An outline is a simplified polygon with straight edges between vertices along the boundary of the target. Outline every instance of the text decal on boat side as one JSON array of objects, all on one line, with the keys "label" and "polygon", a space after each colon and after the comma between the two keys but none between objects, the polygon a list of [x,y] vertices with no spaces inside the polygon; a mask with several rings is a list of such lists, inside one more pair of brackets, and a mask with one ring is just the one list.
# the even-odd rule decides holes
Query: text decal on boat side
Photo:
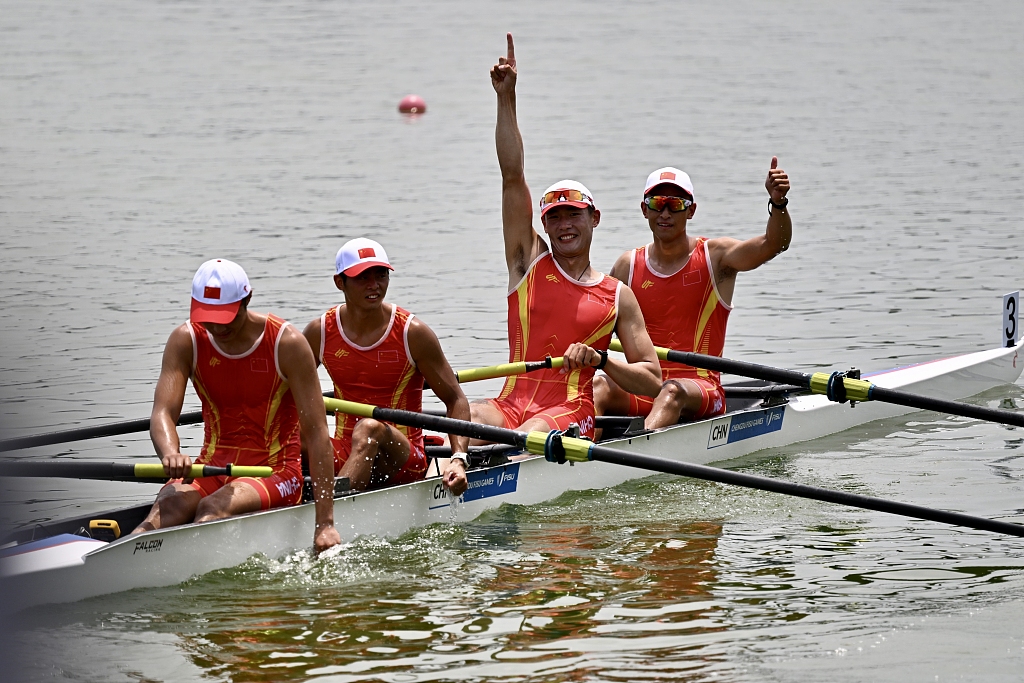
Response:
[{"label": "text decal on boat side", "polygon": [[708,445],[708,449],[781,430],[785,411],[785,405],[764,410],[747,413],[743,413],[716,420],[712,422]]},{"label": "text decal on boat side", "polygon": [[163,539],[155,539],[147,541],[137,541],[132,554],[134,555],[139,552],[149,553],[154,552],[158,552],[161,550]]},{"label": "text decal on boat side", "polygon": [[[517,488],[519,469],[519,463],[511,463],[499,469],[473,470],[467,473],[468,487],[461,500],[465,502],[516,492]],[[446,488],[439,481],[433,488],[433,500],[441,504],[430,505],[430,509],[434,509],[447,506],[449,502],[449,494]]]}]

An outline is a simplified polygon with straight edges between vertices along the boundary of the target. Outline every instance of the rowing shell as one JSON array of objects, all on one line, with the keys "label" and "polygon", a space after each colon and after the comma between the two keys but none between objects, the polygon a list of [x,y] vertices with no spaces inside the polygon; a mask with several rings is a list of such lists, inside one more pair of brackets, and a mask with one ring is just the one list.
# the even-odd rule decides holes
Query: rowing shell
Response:
[{"label": "rowing shell", "polygon": [[[236,566],[257,553],[276,558],[308,547],[314,520],[313,504],[254,513],[211,522],[154,531],[106,542],[73,534],[82,520],[49,523],[37,528],[34,540],[21,533],[0,548],[0,614],[8,614],[39,604],[68,602],[136,588],[170,586],[211,571]],[[606,442],[626,450],[700,464],[725,461],[765,449],[811,440],[871,421],[908,413],[910,409],[886,403],[837,404],[820,395],[797,396],[780,405],[751,407],[714,418]],[[540,456],[469,471],[469,486],[457,511],[464,521],[502,504],[530,505],[555,498],[566,491],[605,488],[648,475],[637,469],[603,463],[586,463],[557,470]],[[451,520],[450,501],[438,476],[415,483],[336,498],[335,523],[344,543],[365,535],[395,537],[413,528]],[[1014,347],[995,349],[864,375],[879,386],[950,399],[963,398],[1018,379],[1024,367],[1024,342]],[[121,511],[126,532],[149,509],[146,505]]]}]

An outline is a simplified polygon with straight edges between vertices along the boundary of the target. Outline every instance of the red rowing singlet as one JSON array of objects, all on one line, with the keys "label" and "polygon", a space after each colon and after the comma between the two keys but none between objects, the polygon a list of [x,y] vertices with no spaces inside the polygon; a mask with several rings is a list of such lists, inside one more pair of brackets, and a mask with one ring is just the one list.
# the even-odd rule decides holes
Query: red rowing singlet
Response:
[{"label": "red rowing singlet", "polygon": [[[649,335],[656,346],[683,351],[719,356],[723,353],[728,317],[732,307],[721,301],[715,280],[705,237],[698,237],[697,242],[686,263],[679,271],[669,275],[658,273],[651,266],[647,258],[648,246],[634,250],[627,284],[633,291],[639,303]],[[667,361],[661,361],[663,380],[700,378],[710,380],[720,386],[719,373]]]},{"label": "red rowing singlet", "polygon": [[[545,356],[561,357],[572,343],[581,342],[599,350],[607,350],[617,321],[619,289],[621,282],[605,274],[595,283],[583,284],[567,275],[558,265],[550,253],[546,252],[534,261],[521,281],[508,295],[508,332],[510,348],[509,362],[544,360]],[[538,370],[528,374],[508,377],[496,402],[516,405],[523,410],[525,419],[547,409],[568,404],[582,404],[593,416],[593,367],[561,374],[559,369]],[[581,424],[586,434],[588,425]]]},{"label": "red rowing singlet", "polygon": [[[321,341],[320,358],[332,379],[336,398],[383,407],[419,412],[422,408],[423,377],[416,367],[408,347],[408,332],[414,315],[392,303],[392,314],[386,331],[380,340],[368,347],[358,346],[346,337],[340,318],[340,306],[334,307],[321,316]],[[336,412],[336,437],[346,445],[346,458],[357,417]],[[392,424],[409,439],[413,453],[423,452],[423,437],[421,429]]]},{"label": "red rowing singlet", "polygon": [[204,443],[199,463],[217,465],[233,464],[270,466],[276,469],[288,466],[298,467],[300,460],[300,434],[297,410],[291,393],[277,363],[277,351],[283,328],[290,324],[268,313],[263,333],[250,350],[238,355],[229,355],[220,350],[202,325],[190,322],[188,327],[193,339],[193,359],[192,382],[201,400],[204,422]]}]

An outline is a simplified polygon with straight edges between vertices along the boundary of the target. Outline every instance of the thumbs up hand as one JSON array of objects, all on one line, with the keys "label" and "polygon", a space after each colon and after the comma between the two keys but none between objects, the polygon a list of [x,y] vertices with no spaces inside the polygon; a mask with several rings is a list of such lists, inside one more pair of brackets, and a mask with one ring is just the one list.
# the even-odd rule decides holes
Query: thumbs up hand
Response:
[{"label": "thumbs up hand", "polygon": [[773,156],[765,185],[766,189],[769,193],[773,202],[780,203],[790,189],[790,185],[788,176],[784,170],[778,167],[778,158]]}]

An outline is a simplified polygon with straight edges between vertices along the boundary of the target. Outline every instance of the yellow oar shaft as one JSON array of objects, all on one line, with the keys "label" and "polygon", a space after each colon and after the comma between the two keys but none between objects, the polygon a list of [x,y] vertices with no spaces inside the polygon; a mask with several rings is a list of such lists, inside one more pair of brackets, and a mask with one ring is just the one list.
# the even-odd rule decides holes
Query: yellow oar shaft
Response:
[{"label": "yellow oar shaft", "polygon": [[545,368],[561,368],[564,361],[562,357],[545,359],[544,361],[528,361],[509,363],[486,367],[461,370],[457,372],[458,382],[463,383],[523,374]]}]

